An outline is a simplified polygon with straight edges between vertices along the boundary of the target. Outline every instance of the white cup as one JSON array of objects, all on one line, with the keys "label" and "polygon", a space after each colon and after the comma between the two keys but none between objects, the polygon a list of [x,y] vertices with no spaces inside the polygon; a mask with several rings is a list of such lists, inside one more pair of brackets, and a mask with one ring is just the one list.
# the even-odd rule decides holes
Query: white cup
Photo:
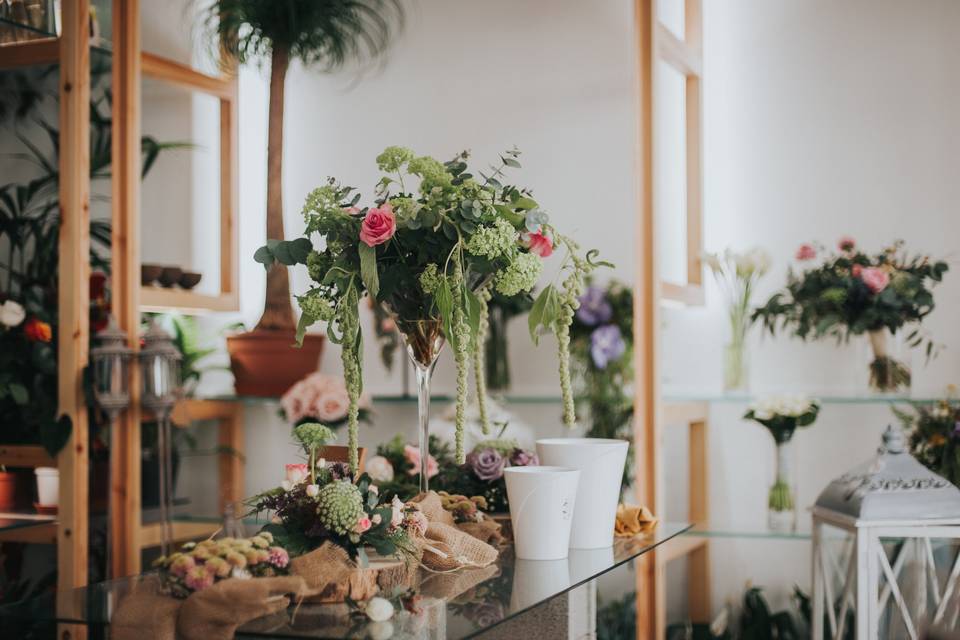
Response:
[{"label": "white cup", "polygon": [[574,511],[580,470],[553,466],[508,467],[504,472],[515,546],[516,558],[527,560],[552,560],[565,559],[568,553],[571,522]]},{"label": "white cup", "polygon": [[515,561],[511,597],[510,611],[515,613],[545,601],[571,585],[570,574],[567,560],[527,560],[519,559]]},{"label": "white cup", "polygon": [[59,494],[59,472],[57,468],[47,467],[39,467],[34,470],[37,480],[38,500],[38,504],[45,507],[57,506]]},{"label": "white cup", "polygon": [[627,441],[612,439],[584,438],[551,438],[538,440],[536,446],[540,463],[579,469],[581,473],[570,539],[570,548],[587,549],[611,547],[614,541],[614,527],[628,445]]}]

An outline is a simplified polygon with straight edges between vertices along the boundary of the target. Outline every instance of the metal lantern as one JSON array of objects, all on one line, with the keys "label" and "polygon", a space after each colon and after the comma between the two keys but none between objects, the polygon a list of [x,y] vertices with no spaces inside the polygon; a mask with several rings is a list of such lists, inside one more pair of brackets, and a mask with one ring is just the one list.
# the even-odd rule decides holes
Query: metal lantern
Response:
[{"label": "metal lantern", "polygon": [[918,639],[918,626],[931,624],[939,628],[957,629],[960,608],[960,490],[919,463],[907,450],[904,433],[898,428],[888,427],[876,457],[831,482],[820,495],[813,510],[813,640],[822,640],[826,631],[834,639],[844,638],[853,623],[858,640],[892,637]]},{"label": "metal lantern", "polygon": [[106,327],[94,335],[94,345],[89,352],[93,373],[94,396],[97,403],[110,417],[111,423],[130,403],[129,374],[129,364],[133,351],[127,345],[127,334],[117,324],[112,314]]},{"label": "metal lantern", "polygon": [[170,420],[170,414],[180,391],[180,364],[183,356],[173,343],[173,338],[151,319],[144,336],[140,356],[143,384],[142,405],[159,419],[158,431],[161,537],[161,554],[167,555],[172,538],[171,519],[173,506],[172,466]]}]

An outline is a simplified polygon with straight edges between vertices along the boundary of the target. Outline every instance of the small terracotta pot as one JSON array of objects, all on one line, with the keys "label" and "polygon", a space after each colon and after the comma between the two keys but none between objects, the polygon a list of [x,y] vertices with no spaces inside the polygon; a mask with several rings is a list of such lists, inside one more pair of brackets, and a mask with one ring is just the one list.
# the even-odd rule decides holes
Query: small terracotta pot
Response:
[{"label": "small terracotta pot", "polygon": [[296,347],[294,331],[257,330],[250,332],[228,336],[227,343],[235,385],[236,393],[242,396],[279,397],[298,381],[308,374],[317,370],[325,339],[323,335],[306,335],[301,348]]},{"label": "small terracotta pot", "polygon": [[16,496],[17,490],[17,474],[13,472],[0,472],[0,511],[10,511],[14,510],[17,504]]}]

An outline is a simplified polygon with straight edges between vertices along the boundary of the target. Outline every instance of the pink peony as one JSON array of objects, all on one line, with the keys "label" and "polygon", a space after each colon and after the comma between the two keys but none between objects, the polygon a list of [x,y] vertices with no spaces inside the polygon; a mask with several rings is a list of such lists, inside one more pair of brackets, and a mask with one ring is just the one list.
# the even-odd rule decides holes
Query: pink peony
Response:
[{"label": "pink peony", "polygon": [[292,485],[297,484],[305,480],[309,476],[308,465],[305,463],[297,463],[295,464],[286,464],[285,466],[286,472],[285,479]]},{"label": "pink peony", "polygon": [[847,252],[853,251],[856,244],[854,239],[850,236],[842,236],[838,241],[838,247],[840,251]]},{"label": "pink peony", "polygon": [[[418,448],[408,444],[404,448],[404,456],[407,462],[411,464],[411,468],[408,472],[409,475],[416,475],[420,473],[421,469],[421,460],[420,453]],[[427,468],[427,478],[433,478],[439,471],[438,465],[434,457],[428,455]]]},{"label": "pink peony", "polygon": [[868,267],[863,269],[860,275],[861,280],[865,283],[872,293],[878,294],[886,288],[890,280],[889,274],[885,271],[877,267]]},{"label": "pink peony", "polygon": [[339,422],[347,417],[349,406],[349,395],[346,389],[332,389],[318,397],[312,405],[312,416],[324,423]]},{"label": "pink peony", "polygon": [[538,232],[526,234],[524,238],[531,253],[533,253],[543,258],[548,258],[553,252],[553,242],[545,235],[539,231]]},{"label": "pink peony", "polygon": [[396,223],[394,214],[389,202],[380,208],[373,208],[369,209],[361,225],[361,230],[359,236],[360,240],[371,247],[387,242],[394,234],[396,230]]},{"label": "pink peony", "polygon": [[356,533],[362,534],[371,528],[372,523],[369,517],[363,516],[357,523],[355,529]]},{"label": "pink peony", "polygon": [[815,249],[812,245],[805,243],[798,248],[795,256],[797,260],[801,261],[805,261],[815,259],[817,254]]}]

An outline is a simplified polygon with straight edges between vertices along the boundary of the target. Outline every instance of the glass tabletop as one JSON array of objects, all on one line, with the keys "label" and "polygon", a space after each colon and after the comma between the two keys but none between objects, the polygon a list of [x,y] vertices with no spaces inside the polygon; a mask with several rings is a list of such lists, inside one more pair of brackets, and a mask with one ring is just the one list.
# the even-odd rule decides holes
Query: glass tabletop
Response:
[{"label": "glass tabletop", "polygon": [[[665,523],[646,536],[617,540],[612,548],[592,550],[570,550],[568,559],[553,561],[532,561],[516,559],[511,545],[502,546],[500,557],[493,565],[480,569],[466,569],[451,573],[422,573],[418,589],[420,610],[415,614],[401,611],[390,622],[390,633],[382,637],[400,638],[409,637],[461,640],[474,637],[529,612],[534,615],[547,603],[579,586],[583,585],[648,552],[690,528],[689,524]],[[21,603],[12,610],[0,610],[0,620],[28,620],[38,625],[54,622],[84,624],[95,629],[108,627],[114,614],[137,585],[153,578],[152,573],[105,582],[48,595]],[[241,626],[236,633],[237,638],[307,638],[335,640],[382,635],[385,628],[352,618],[346,604],[302,604],[290,606],[287,611],[255,620]]]}]

